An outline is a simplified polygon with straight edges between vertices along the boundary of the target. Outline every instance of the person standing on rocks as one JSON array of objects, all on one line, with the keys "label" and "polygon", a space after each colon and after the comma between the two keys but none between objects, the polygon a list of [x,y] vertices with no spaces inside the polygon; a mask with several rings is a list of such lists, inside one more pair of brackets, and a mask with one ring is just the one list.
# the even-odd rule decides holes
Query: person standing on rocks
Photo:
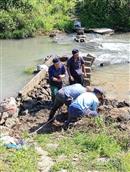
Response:
[{"label": "person standing on rocks", "polygon": [[[84,62],[83,57],[82,59],[79,55],[79,50],[77,49],[73,49],[72,52],[72,56],[69,60],[68,58],[67,65],[67,69],[69,77],[69,80],[70,84],[79,83],[83,85],[84,85],[84,77],[85,76],[86,76],[84,65]],[[82,75],[84,74],[84,76]]]},{"label": "person standing on rocks", "polygon": [[76,99],[79,95],[86,92],[87,91],[91,91],[92,88],[90,87],[86,87],[86,88],[82,86],[83,85],[77,83],[77,84],[70,85],[62,88],[57,92],[55,99],[54,104],[52,108],[49,116],[48,121],[51,121],[49,120],[54,121],[52,120],[55,114],[55,113],[59,107],[60,108],[63,104],[66,104],[68,106],[70,105],[72,101]]},{"label": "person standing on rocks", "polygon": [[49,74],[49,80],[51,91],[52,101],[54,102],[56,94],[57,93],[59,89],[61,89],[63,84],[62,80],[65,76],[65,72],[66,73],[64,65],[62,64],[58,58],[54,58],[53,61],[53,66],[52,64],[49,68],[49,72],[48,70]]},{"label": "person standing on rocks", "polygon": [[65,123],[65,126],[67,126],[72,122],[74,122],[81,118],[81,117],[86,116],[91,116],[95,117],[98,116],[97,109],[99,105],[100,101],[102,102],[104,98],[104,94],[102,90],[95,88],[94,88],[93,92],[88,92],[84,93],[77,97],[77,99],[71,103],[68,109],[68,119]]}]

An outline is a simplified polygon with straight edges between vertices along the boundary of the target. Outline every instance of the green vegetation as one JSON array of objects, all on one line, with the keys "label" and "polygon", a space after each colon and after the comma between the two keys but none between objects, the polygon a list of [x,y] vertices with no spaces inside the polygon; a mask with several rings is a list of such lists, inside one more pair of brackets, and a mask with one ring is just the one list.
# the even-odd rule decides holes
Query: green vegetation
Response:
[{"label": "green vegetation", "polygon": [[88,27],[86,28],[93,27],[111,27],[118,30],[127,30],[130,26],[130,5],[129,0],[90,0],[83,0],[79,1],[73,0],[43,0],[45,1],[37,0],[0,0],[0,38],[18,38],[16,39],[23,38],[32,37],[39,33],[39,34],[50,31],[54,29],[58,29],[64,31],[72,31],[73,25],[73,17],[79,18],[81,21],[83,26]]},{"label": "green vegetation", "polygon": [[20,150],[15,151],[17,150],[6,149],[4,146],[0,146],[0,171],[3,172],[26,172],[24,171],[29,172],[36,172],[37,170],[37,166],[38,156],[33,147],[28,148]]},{"label": "green vegetation", "polygon": [[50,156],[51,156],[55,163],[52,167],[51,172],[61,171],[59,170],[64,169],[65,169],[69,172],[75,172],[80,171],[85,172],[89,170],[92,171],[96,170],[102,172],[106,171],[107,172],[113,172],[117,171],[126,172],[130,171],[130,154],[128,150],[129,149],[128,142],[129,139],[127,134],[123,133],[117,129],[116,129],[112,126],[106,127],[101,117],[97,119],[91,119],[91,122],[94,124],[95,128],[95,133],[92,129],[85,131],[85,128],[81,128],[77,131],[78,130],[71,130],[66,133],[57,133],[49,134],[42,135],[44,134],[38,135],[34,138],[43,148],[43,149],[48,151]]},{"label": "green vegetation", "polygon": [[37,0],[8,0],[0,0],[0,38],[24,38],[36,36],[34,35],[39,32],[39,33],[49,31],[53,29],[58,29],[67,31],[71,29],[72,27],[72,23],[70,17],[70,13],[71,13],[73,9],[75,4],[73,0],[63,1],[65,0],[43,0],[45,1]]},{"label": "green vegetation", "polygon": [[24,73],[29,74],[29,75],[33,73],[35,71],[35,67],[34,66],[30,66],[32,67],[25,68]]},{"label": "green vegetation", "polygon": [[97,27],[101,28],[102,27],[106,27],[113,28],[117,30],[128,30],[130,27],[130,1],[128,0],[82,0],[78,5],[79,8],[77,9],[79,14],[79,16],[83,25],[88,28],[91,27]]},{"label": "green vegetation", "polygon": [[[94,119],[87,119],[89,118],[83,120],[84,124],[82,124],[77,128],[70,129],[65,132],[57,132],[49,134],[40,134],[30,137],[35,142],[37,142],[39,146],[41,146],[43,150],[47,151],[49,156],[51,157],[54,163],[51,168],[51,172],[56,172],[65,169],[69,172],[77,172],[79,171],[84,172],[89,171],[111,172],[126,172],[130,171],[130,157],[129,140],[129,136],[127,131],[120,131],[114,126],[110,124],[109,126],[105,125],[103,118],[99,117]],[[40,158],[35,151],[34,147],[32,146],[25,149],[20,150],[8,149],[0,145],[0,171],[3,172],[36,172],[38,168],[38,162]],[[25,139],[30,138],[27,132],[23,132],[22,137]],[[89,124],[90,128],[87,124]]]}]

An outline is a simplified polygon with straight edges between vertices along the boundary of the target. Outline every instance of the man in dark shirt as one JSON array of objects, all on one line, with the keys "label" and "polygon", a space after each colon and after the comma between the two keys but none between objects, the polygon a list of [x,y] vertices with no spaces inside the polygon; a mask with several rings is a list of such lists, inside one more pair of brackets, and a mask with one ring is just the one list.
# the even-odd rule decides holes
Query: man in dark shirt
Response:
[{"label": "man in dark shirt", "polygon": [[49,68],[49,80],[51,91],[52,97],[52,101],[54,101],[55,97],[56,94],[58,90],[62,88],[62,83],[63,85],[62,80],[62,78],[66,77],[65,76],[65,68],[63,64],[62,64],[58,58],[54,58],[53,61],[53,66],[52,64]]},{"label": "man in dark shirt", "polygon": [[72,84],[79,83],[83,85],[84,83],[84,79],[83,72],[85,76],[86,75],[84,67],[84,62],[83,58],[79,57],[79,50],[77,49],[73,49],[72,52],[72,56],[67,62],[67,69],[69,77],[69,81],[71,85]]}]

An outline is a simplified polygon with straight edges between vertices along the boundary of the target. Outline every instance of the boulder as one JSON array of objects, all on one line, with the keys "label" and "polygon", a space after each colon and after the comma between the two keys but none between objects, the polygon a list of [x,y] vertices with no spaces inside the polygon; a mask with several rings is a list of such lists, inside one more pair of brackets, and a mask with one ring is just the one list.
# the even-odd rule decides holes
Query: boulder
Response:
[{"label": "boulder", "polygon": [[8,113],[13,115],[14,114],[17,112],[17,108],[16,101],[14,97],[9,97],[11,98],[7,98],[2,102],[0,104],[0,112],[8,112]]}]

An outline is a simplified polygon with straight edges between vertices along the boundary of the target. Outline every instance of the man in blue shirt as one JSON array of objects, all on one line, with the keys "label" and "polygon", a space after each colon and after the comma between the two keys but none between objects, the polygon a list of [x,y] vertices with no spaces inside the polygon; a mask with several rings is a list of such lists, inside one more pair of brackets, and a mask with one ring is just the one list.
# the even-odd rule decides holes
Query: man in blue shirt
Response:
[{"label": "man in blue shirt", "polygon": [[86,87],[86,88],[84,87],[80,84],[72,84],[74,85],[70,85],[62,88],[57,92],[55,99],[54,104],[51,110],[48,121],[51,121],[49,120],[53,119],[54,115],[58,108],[62,106],[64,104],[68,105],[67,106],[81,94],[84,93],[89,89],[91,88]]},{"label": "man in blue shirt", "polygon": [[71,103],[68,109],[68,119],[65,124],[68,125],[69,123],[74,121],[84,116],[96,116],[98,115],[97,111],[98,105],[99,107],[99,102],[103,100],[104,96],[103,92],[100,89],[94,88],[93,92],[88,92],[84,93],[77,97],[77,99]]},{"label": "man in blue shirt", "polygon": [[83,57],[82,59],[79,55],[79,50],[77,49],[73,49],[72,52],[72,56],[67,62],[67,69],[69,77],[69,80],[70,84],[79,83],[83,85],[84,83],[84,79],[83,72],[85,76],[86,75],[84,67],[84,62]]},{"label": "man in blue shirt", "polygon": [[65,76],[65,68],[63,64],[62,64],[58,58],[54,58],[53,61],[53,66],[52,64],[49,68],[49,72],[48,70],[49,74],[49,80],[51,91],[52,97],[52,101],[54,101],[55,97],[56,94],[58,90],[62,88],[62,83],[63,85],[62,80],[62,78],[66,77]]}]

